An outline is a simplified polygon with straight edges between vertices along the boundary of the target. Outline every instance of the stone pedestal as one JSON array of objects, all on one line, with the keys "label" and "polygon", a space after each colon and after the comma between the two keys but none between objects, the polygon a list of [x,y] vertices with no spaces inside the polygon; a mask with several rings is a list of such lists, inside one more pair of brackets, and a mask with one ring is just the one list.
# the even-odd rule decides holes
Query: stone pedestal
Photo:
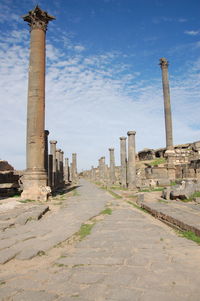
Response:
[{"label": "stone pedestal", "polygon": [[174,149],[169,149],[165,152],[165,156],[167,160],[167,165],[166,163],[168,174],[168,178],[172,181],[174,181],[176,177],[176,172],[175,161],[176,155]]},{"label": "stone pedestal", "polygon": [[127,133],[128,137],[128,156],[127,173],[127,180],[128,188],[131,189],[135,189],[136,187],[136,161],[135,156],[136,158],[135,145],[135,136],[136,132],[134,131],[130,131]]},{"label": "stone pedestal", "polygon": [[109,177],[109,181],[110,185],[114,185],[116,181],[115,172],[115,159],[114,152],[114,148],[109,148],[110,158],[110,164]]},{"label": "stone pedestal", "polygon": [[23,188],[22,199],[31,199],[35,200],[46,201],[51,188],[47,187],[47,174],[46,174],[44,161],[45,155],[45,140],[44,135],[45,113],[45,39],[47,26],[48,22],[56,18],[49,15],[37,6],[31,11],[23,17],[24,21],[28,22],[31,34],[30,51],[29,76],[28,85],[28,95],[27,118],[27,150],[26,154],[27,158],[27,167],[23,179]]},{"label": "stone pedestal", "polygon": [[127,186],[127,162],[126,145],[126,137],[120,137],[120,153],[121,163],[120,178],[120,182],[122,187],[126,188]]}]

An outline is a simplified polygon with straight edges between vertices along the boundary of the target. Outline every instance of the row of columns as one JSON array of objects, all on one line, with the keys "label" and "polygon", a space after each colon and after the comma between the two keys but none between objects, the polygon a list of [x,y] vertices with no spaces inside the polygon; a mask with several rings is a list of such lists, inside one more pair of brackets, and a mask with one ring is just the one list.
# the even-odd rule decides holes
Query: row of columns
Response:
[{"label": "row of columns", "polygon": [[107,186],[118,185],[120,184],[123,188],[127,187],[130,189],[136,189],[136,160],[135,141],[135,137],[136,131],[130,131],[127,133],[128,137],[128,156],[127,158],[126,143],[126,137],[120,137],[120,155],[121,163],[120,168],[115,166],[115,159],[114,148],[109,148],[109,159],[110,163],[108,168],[105,162],[105,157],[101,157],[97,168],[92,167],[90,171],[89,171],[84,174],[93,181],[99,182],[103,185]]}]

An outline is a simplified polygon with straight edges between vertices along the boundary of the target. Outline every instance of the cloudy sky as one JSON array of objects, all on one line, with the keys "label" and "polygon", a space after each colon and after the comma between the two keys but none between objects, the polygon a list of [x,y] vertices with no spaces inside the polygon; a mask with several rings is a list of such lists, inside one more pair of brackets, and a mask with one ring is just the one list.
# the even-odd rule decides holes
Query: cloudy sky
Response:
[{"label": "cloudy sky", "polygon": [[147,148],[165,147],[165,136],[161,72],[159,65],[159,58],[166,57],[169,61],[169,72],[173,120],[174,144],[178,144],[200,140],[200,21],[199,17],[200,5],[200,0],[43,0],[39,1],[31,0],[0,0],[0,122],[0,159],[8,160],[16,169],[25,169],[25,164],[27,85],[27,75],[29,55],[29,43],[30,35],[28,25],[20,16],[24,15],[38,3],[40,7],[56,17],[55,21],[49,23],[47,34],[46,99],[46,127],[50,132],[49,139],[54,139],[58,141],[58,145],[65,153],[65,157],[71,158],[71,152],[77,152],[79,170],[88,168],[92,165],[96,166],[99,157],[105,155],[108,163],[108,147],[114,147],[116,152],[116,160],[119,164],[119,137],[126,135],[128,130],[137,130],[136,139],[137,151]]}]

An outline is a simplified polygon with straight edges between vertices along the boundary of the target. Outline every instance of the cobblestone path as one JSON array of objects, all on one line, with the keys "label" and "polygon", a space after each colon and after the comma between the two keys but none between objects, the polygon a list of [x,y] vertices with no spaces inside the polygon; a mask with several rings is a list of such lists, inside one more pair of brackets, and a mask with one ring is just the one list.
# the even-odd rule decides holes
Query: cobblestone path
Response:
[{"label": "cobblestone path", "polygon": [[[0,300],[27,301],[38,300],[60,300],[100,301],[107,300],[132,301],[136,300],[147,301],[174,301],[179,300],[200,301],[200,247],[196,244],[179,236],[170,228],[146,213],[139,210],[122,199],[115,199],[106,192],[81,179],[81,186],[77,189],[78,195],[67,199],[56,213],[50,214],[38,221],[33,221],[27,224],[8,229],[1,233],[1,242],[5,240],[12,240],[12,245],[1,248],[5,253],[14,248],[19,251],[12,260],[0,266]],[[81,233],[76,233],[83,224],[88,235],[81,239]]]}]

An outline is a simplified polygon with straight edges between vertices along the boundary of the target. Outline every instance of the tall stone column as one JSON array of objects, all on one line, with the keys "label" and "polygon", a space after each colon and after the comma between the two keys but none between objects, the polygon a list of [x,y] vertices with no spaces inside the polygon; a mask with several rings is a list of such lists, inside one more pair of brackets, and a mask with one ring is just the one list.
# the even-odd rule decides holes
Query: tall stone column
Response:
[{"label": "tall stone column", "polygon": [[27,118],[27,143],[26,156],[27,162],[26,171],[23,178],[23,188],[22,199],[30,199],[43,201],[47,200],[48,193],[50,192],[47,186],[47,176],[45,171],[44,160],[45,145],[44,136],[45,114],[45,39],[48,22],[54,20],[55,18],[51,16],[46,12],[41,10],[37,5],[33,10],[23,17],[24,21],[29,23],[31,36],[30,47],[29,77],[28,82],[28,95]]},{"label": "tall stone column", "polygon": [[126,137],[120,137],[120,153],[121,165],[120,178],[121,186],[125,188],[127,187],[127,162],[126,145]]},{"label": "tall stone column", "polygon": [[173,142],[172,123],[171,110],[170,97],[170,93],[168,75],[168,62],[165,57],[160,59],[160,64],[162,72],[162,82],[163,86],[164,104],[165,121],[166,139],[166,146],[167,150],[169,149],[173,149]]},{"label": "tall stone column", "polygon": [[127,136],[128,134],[128,156],[127,173],[127,180],[128,188],[132,189],[136,188],[136,161],[135,156],[136,158],[135,143],[135,136],[136,132],[134,131],[128,131]]},{"label": "tall stone column", "polygon": [[110,158],[110,164],[109,177],[110,183],[111,185],[115,184],[116,179],[115,174],[115,159],[114,152],[114,148],[109,148]]},{"label": "tall stone column", "polygon": [[65,161],[64,174],[65,183],[67,184],[69,181],[69,159],[67,158],[65,158]]},{"label": "tall stone column", "polygon": [[57,169],[56,164],[56,147],[57,141],[55,140],[51,140],[50,143],[50,153],[52,156],[52,186],[54,190],[56,187],[56,173]]}]

